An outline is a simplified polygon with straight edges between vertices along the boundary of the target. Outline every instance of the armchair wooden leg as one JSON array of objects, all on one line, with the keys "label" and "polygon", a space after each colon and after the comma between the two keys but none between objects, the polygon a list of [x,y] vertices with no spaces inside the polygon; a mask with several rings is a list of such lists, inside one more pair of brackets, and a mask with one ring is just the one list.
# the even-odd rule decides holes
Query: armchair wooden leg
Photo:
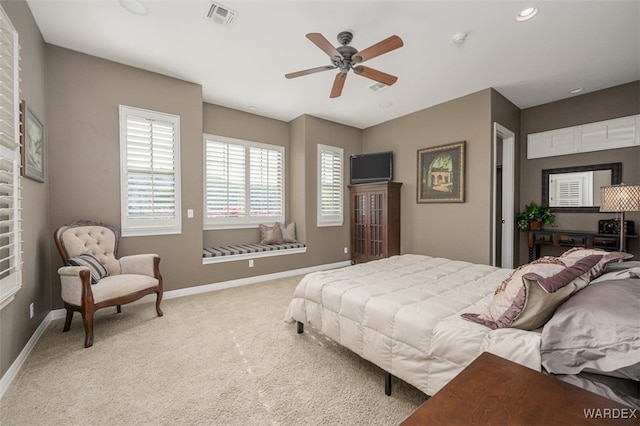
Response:
[{"label": "armchair wooden leg", "polygon": [[63,332],[65,332],[69,331],[73,316],[73,310],[72,310],[67,307],[66,310],[66,316],[64,325],[63,330]]},{"label": "armchair wooden leg", "polygon": [[92,314],[87,317],[83,318],[85,331],[85,338],[84,347],[87,348],[92,346],[93,344],[93,314]]},{"label": "armchair wooden leg", "polygon": [[85,338],[84,347],[87,348],[91,347],[93,344],[93,329],[94,309],[91,307],[86,307],[82,306],[82,314],[84,327],[85,331]]},{"label": "armchair wooden leg", "polygon": [[117,305],[117,313],[121,313],[122,312],[121,307],[121,305]]},{"label": "armchair wooden leg", "polygon": [[163,312],[160,307],[160,305],[162,298],[162,294],[161,292],[157,292],[156,308],[157,314],[159,317],[163,316]]}]

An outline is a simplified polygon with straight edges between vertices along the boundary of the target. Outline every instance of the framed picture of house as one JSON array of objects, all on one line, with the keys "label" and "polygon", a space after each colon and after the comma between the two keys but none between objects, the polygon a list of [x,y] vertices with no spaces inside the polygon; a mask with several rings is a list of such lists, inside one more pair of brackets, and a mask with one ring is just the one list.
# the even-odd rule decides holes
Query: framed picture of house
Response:
[{"label": "framed picture of house", "polygon": [[417,203],[464,202],[465,140],[456,143],[417,150],[418,162]]},{"label": "framed picture of house", "polygon": [[21,139],[22,175],[40,182],[44,182],[44,130],[42,124],[26,105],[23,100],[20,107],[21,117]]}]

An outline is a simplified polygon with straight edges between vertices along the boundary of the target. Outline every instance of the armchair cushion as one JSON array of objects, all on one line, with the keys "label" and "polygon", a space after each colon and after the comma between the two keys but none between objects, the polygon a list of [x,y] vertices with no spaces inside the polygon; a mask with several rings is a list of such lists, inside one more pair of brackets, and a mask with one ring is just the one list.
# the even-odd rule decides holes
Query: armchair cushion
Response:
[{"label": "armchair cushion", "polygon": [[[158,279],[146,275],[120,274],[105,277],[96,284],[91,286],[91,291],[94,303],[98,303],[115,298],[124,296],[157,286],[160,283]],[[72,266],[60,267],[58,271],[61,279],[61,294],[62,298],[65,302],[73,305],[80,306],[82,299],[82,282],[79,274],[82,268]]]},{"label": "armchair cushion", "polygon": [[102,279],[97,285],[92,286],[92,290],[94,299],[94,303],[99,303],[111,299],[128,295],[143,290],[154,287],[158,285],[158,280],[152,277],[145,275],[122,274],[120,275],[109,276]]},{"label": "armchair cushion", "polygon": [[95,285],[104,277],[108,275],[107,269],[105,267],[96,257],[88,253],[84,253],[86,254],[81,254],[76,257],[69,258],[67,261],[68,265],[72,266],[76,266],[85,267],[89,269],[91,277],[91,284]]}]

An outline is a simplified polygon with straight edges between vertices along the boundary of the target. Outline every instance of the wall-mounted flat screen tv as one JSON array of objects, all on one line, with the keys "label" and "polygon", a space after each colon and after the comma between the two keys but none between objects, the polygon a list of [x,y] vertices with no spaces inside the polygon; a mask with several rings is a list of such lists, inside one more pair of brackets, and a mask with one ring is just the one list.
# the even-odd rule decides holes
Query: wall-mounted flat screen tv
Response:
[{"label": "wall-mounted flat screen tv", "polygon": [[350,180],[351,184],[366,183],[382,181],[393,181],[393,152],[386,152],[362,154],[354,154],[350,156]]}]

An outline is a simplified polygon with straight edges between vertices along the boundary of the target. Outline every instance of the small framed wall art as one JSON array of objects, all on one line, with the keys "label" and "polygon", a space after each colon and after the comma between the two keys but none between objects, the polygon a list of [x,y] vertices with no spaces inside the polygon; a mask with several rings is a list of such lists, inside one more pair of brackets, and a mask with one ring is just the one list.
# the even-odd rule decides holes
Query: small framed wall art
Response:
[{"label": "small framed wall art", "polygon": [[44,182],[44,130],[42,124],[26,105],[25,101],[22,101],[20,106],[21,124],[21,139],[22,175],[40,182]]},{"label": "small framed wall art", "polygon": [[464,190],[465,184],[464,180],[465,168],[465,141],[418,150],[418,161],[417,203],[435,203],[464,202]]}]

